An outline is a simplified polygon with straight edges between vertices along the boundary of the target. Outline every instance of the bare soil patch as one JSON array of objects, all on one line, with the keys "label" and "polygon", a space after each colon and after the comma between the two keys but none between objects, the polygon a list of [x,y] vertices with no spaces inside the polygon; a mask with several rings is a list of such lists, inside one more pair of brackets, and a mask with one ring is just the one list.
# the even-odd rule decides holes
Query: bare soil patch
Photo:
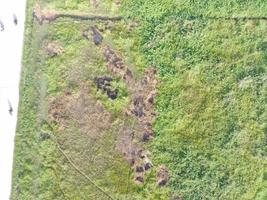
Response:
[{"label": "bare soil patch", "polygon": [[105,129],[109,129],[111,125],[111,114],[107,112],[99,101],[97,101],[91,96],[89,86],[84,86],[79,92],[74,94],[67,92],[62,96],[51,100],[49,114],[50,112],[50,122],[55,122],[60,125],[62,133],[65,128],[69,127],[71,122],[75,122],[80,131],[85,134],[93,138],[99,136]]},{"label": "bare soil patch", "polygon": [[60,55],[64,52],[63,48],[60,44],[60,43],[55,41],[51,41],[47,43],[46,46],[46,50],[49,57],[54,57]]}]

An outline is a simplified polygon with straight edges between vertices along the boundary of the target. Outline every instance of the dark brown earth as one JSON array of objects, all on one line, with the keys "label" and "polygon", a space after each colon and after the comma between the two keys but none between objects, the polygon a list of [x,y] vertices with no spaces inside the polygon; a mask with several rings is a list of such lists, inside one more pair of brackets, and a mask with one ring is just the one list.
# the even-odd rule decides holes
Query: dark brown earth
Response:
[{"label": "dark brown earth", "polygon": [[112,88],[112,84],[111,86],[113,79],[113,78],[106,76],[102,76],[104,77],[96,77],[94,81],[96,85],[98,90],[101,90],[106,93],[109,98],[113,100],[117,99],[118,93],[119,92],[117,88],[113,89]]},{"label": "dark brown earth", "polygon": [[93,33],[93,37],[92,35],[93,39],[93,40],[95,44],[96,45],[100,45],[102,43],[103,39],[102,35],[101,35],[99,30],[94,26],[92,26],[91,29]]}]

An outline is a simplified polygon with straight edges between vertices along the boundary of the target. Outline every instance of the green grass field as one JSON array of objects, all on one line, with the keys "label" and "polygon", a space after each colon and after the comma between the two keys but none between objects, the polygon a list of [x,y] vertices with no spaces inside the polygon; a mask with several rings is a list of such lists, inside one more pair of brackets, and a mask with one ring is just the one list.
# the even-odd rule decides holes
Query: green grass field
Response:
[{"label": "green grass field", "polygon": [[267,27],[267,20],[247,20],[213,19],[217,17],[227,18],[232,17],[258,17],[267,15],[267,4],[263,1],[239,1],[235,0],[217,1],[191,1],[187,0],[171,1],[161,1],[157,0],[147,1],[142,0],[130,1],[125,0],[124,12],[131,18],[140,22],[140,28],[136,33],[141,49],[147,60],[147,64],[159,67],[162,84],[158,87],[157,110],[159,114],[154,124],[157,136],[150,145],[154,158],[154,162],[167,164],[172,173],[172,177],[169,185],[173,196],[180,196],[184,199],[267,199],[266,180],[266,84],[267,39],[266,35]]},{"label": "green grass field", "polygon": [[[50,23],[38,24],[32,17],[32,11],[37,1],[28,0],[22,74],[20,86],[20,100],[13,171],[12,200],[60,200],[64,199],[77,200],[110,199],[109,194],[113,199],[130,200],[169,200],[183,199],[188,200],[267,200],[267,138],[266,111],[267,81],[266,76],[267,64],[267,19],[242,19],[242,17],[267,17],[267,3],[263,0],[227,0],[223,1],[199,0],[123,0],[120,8],[111,0],[102,0],[96,8],[88,0],[44,0],[39,5],[45,9],[51,9],[63,12],[95,14],[114,16],[121,15],[126,19],[118,22],[107,23],[99,21],[84,21],[62,18]],[[94,77],[111,74],[106,67],[103,51],[89,40],[82,37],[82,32],[94,24],[105,30],[103,43],[117,50],[136,77],[140,78],[145,68],[152,66],[158,68],[158,95],[156,99],[157,116],[153,124],[156,136],[150,143],[140,145],[150,151],[154,168],[147,174],[143,185],[136,185],[133,181],[134,172],[115,146],[123,130],[138,127],[136,120],[123,116],[124,109],[130,104],[131,94],[124,81],[120,77],[115,77],[114,87],[119,88],[120,92],[116,101],[112,101],[96,89],[93,83]],[[156,187],[156,168],[162,164],[168,167],[171,178],[165,187]],[[47,55],[46,45],[52,41],[59,45],[63,50],[60,55],[53,57]],[[74,169],[61,150],[65,153],[78,168],[92,180],[94,184]],[[129,32],[129,26],[134,21],[139,25],[133,32]],[[51,113],[59,114],[59,120],[51,121]]]}]

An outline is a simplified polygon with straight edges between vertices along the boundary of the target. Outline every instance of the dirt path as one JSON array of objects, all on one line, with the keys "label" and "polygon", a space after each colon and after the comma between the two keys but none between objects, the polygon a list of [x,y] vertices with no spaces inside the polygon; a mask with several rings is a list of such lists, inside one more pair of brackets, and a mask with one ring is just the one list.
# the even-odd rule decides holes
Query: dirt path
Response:
[{"label": "dirt path", "polygon": [[121,16],[109,16],[93,15],[83,14],[65,13],[57,11],[51,10],[42,10],[39,5],[40,4],[36,4],[33,11],[33,15],[37,21],[41,24],[45,21],[51,22],[54,21],[59,18],[70,18],[78,20],[93,20],[112,21],[119,21],[123,19],[123,17]]}]

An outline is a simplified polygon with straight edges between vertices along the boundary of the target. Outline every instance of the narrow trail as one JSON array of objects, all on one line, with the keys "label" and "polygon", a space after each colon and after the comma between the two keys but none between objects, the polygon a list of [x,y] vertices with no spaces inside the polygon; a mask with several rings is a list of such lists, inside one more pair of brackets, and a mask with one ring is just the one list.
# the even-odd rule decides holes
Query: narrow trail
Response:
[{"label": "narrow trail", "polygon": [[66,13],[53,10],[42,10],[39,4],[36,4],[33,10],[33,15],[37,21],[41,24],[45,21],[51,22],[56,20],[59,18],[70,18],[74,20],[92,20],[111,21],[119,21],[125,19],[121,16],[108,16],[96,15],[92,15],[84,13],[77,14],[73,13]]}]

